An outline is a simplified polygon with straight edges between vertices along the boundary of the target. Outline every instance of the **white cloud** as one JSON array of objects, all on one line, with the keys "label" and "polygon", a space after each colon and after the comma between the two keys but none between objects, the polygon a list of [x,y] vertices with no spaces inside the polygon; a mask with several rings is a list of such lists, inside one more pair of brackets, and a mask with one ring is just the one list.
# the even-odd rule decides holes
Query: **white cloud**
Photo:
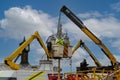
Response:
[{"label": "white cloud", "polygon": [[85,17],[85,19],[88,18],[97,18],[95,17],[99,18],[104,16],[103,15],[96,11],[90,11],[92,12],[88,12],[81,14],[83,13],[78,14],[78,16],[81,16],[79,17],[84,19]]},{"label": "white cloud", "polygon": [[91,31],[92,31],[99,37],[113,38],[120,38],[118,35],[119,35],[118,31],[120,30],[120,26],[119,28],[120,23],[119,22],[116,18],[112,17],[106,17],[108,18],[96,19],[91,19],[85,20],[86,27],[87,25],[88,27]]},{"label": "white cloud", "polygon": [[13,7],[8,10],[5,11],[5,18],[1,20],[0,21],[0,25],[2,26],[0,26],[3,30],[0,31],[0,36],[2,37],[6,37],[10,38],[19,39],[23,37],[24,36],[29,36],[35,32],[35,31],[39,31],[40,34],[44,37],[45,37],[53,33],[55,29],[56,25],[55,22],[56,24],[56,20],[53,18],[48,14],[41,11],[36,11],[38,10],[33,9],[29,6],[27,6],[23,8],[15,7]]}]

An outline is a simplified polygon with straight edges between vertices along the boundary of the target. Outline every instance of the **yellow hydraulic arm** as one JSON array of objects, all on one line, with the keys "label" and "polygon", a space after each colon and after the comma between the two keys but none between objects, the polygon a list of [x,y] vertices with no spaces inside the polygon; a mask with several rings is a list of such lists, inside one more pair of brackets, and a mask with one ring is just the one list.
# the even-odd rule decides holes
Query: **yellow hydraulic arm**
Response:
[{"label": "yellow hydraulic arm", "polygon": [[52,57],[51,53],[48,53],[48,51],[43,41],[42,40],[42,39],[38,32],[37,31],[29,38],[21,45],[8,57],[4,59],[4,63],[10,67],[10,68],[14,70],[18,70],[19,69],[19,65],[18,65],[11,61],[14,59],[20,54],[22,53],[23,49],[27,47],[34,39],[37,39],[40,44],[44,50],[46,54],[48,57]]},{"label": "yellow hydraulic arm", "polygon": [[113,66],[115,67],[117,64],[116,58],[115,58],[109,50],[97,37],[89,30],[88,29],[80,19],[76,16],[75,17],[75,13],[74,15],[66,6],[63,6],[60,11],[62,12],[72,21],[86,34],[92,41],[101,47],[101,49],[110,60]]},{"label": "yellow hydraulic arm", "polygon": [[94,61],[97,66],[97,67],[101,67],[102,65],[101,64],[97,59],[88,48],[82,40],[79,40],[75,47],[74,48],[72,52],[73,55],[75,51],[81,46],[87,51],[90,56]]}]

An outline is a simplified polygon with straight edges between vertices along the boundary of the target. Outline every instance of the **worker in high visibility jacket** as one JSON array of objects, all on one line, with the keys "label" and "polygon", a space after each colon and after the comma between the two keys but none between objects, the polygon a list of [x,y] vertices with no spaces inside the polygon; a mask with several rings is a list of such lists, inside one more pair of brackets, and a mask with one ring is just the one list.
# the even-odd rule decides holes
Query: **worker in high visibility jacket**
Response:
[{"label": "worker in high visibility jacket", "polygon": [[55,43],[58,44],[63,45],[64,43],[62,39],[57,39]]}]

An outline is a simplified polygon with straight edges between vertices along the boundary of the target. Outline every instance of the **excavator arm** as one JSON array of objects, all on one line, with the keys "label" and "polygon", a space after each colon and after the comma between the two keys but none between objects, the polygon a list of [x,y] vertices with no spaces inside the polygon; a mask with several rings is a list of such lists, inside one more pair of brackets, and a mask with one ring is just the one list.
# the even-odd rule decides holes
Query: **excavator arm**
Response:
[{"label": "excavator arm", "polygon": [[79,40],[75,47],[74,48],[72,52],[73,55],[74,53],[80,46],[84,48],[87,52],[89,55],[94,61],[97,66],[97,67],[101,67],[102,65],[101,64],[93,54],[85,44],[82,40]]},{"label": "excavator arm", "polygon": [[19,55],[22,53],[23,49],[27,47],[34,39],[37,39],[40,44],[44,50],[46,54],[48,57],[52,57],[53,56],[49,53],[48,52],[48,51],[43,41],[42,40],[42,39],[38,32],[37,31],[29,38],[21,45],[8,57],[4,59],[4,63],[10,67],[10,68],[14,70],[18,70],[19,69],[19,65],[14,63],[13,61],[12,63],[13,59],[14,59]]},{"label": "excavator arm", "polygon": [[117,62],[115,57],[114,57],[110,51],[98,38],[88,29],[78,17],[74,14],[65,6],[63,6],[60,11],[62,12],[72,21],[86,34],[92,41],[101,47],[101,49],[109,59],[114,67],[115,65],[116,67]]}]

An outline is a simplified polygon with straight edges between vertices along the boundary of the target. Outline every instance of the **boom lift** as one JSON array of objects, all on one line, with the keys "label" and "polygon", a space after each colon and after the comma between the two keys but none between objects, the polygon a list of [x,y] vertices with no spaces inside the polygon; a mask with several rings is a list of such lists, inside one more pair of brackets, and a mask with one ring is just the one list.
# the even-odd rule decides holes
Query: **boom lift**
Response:
[{"label": "boom lift", "polygon": [[101,67],[102,65],[101,64],[97,59],[92,53],[86,45],[82,40],[79,40],[75,47],[74,48],[72,52],[73,55],[74,53],[79,47],[83,47],[88,53],[90,56],[94,61],[97,66],[97,67]]},{"label": "boom lift", "polygon": [[108,48],[103,44],[101,40],[100,40],[90,31],[78,17],[65,6],[63,6],[60,11],[62,12],[72,21],[86,34],[93,42],[101,47],[101,49],[109,59],[111,62],[111,63],[115,70],[118,70],[119,68],[119,67],[118,63],[116,59],[112,54]]},{"label": "boom lift", "polygon": [[19,55],[22,53],[23,49],[27,47],[34,39],[37,39],[40,44],[44,50],[46,54],[49,58],[52,58],[52,53],[48,53],[48,51],[43,41],[42,40],[42,39],[38,32],[36,32],[22,44],[20,44],[22,45],[18,47],[9,57],[5,58],[4,63],[10,67],[10,68],[14,70],[18,70],[19,69],[19,65],[14,63],[13,61],[12,63],[13,59],[14,59]]},{"label": "boom lift", "polygon": [[[19,65],[18,64],[14,64],[16,63],[12,61],[21,54],[22,54],[22,51],[35,39],[37,39],[39,43],[42,47],[44,49],[45,53],[46,54],[48,58],[54,59],[67,58],[71,57],[72,55],[72,47],[68,45],[67,47],[66,44],[64,45],[55,44],[55,40],[54,39],[52,40],[51,38],[51,45],[52,43],[51,50],[52,51],[47,50],[49,49],[47,48],[42,40],[42,39],[38,32],[36,31],[34,34],[23,43],[8,57],[4,59],[4,63],[10,67],[10,68],[14,70],[18,70],[19,69]],[[68,40],[66,38],[66,34],[65,36],[64,43],[68,42]]]}]

